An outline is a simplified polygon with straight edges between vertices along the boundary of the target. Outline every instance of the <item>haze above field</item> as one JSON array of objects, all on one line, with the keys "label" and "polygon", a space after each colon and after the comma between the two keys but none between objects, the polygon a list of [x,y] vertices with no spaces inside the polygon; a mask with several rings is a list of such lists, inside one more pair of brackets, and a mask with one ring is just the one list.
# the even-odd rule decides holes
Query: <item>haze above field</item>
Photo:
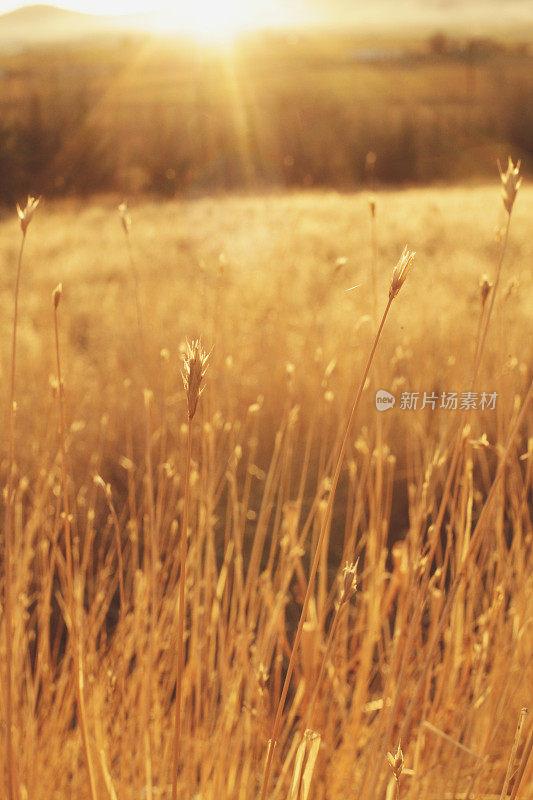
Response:
[{"label": "haze above field", "polygon": [[399,3],[394,0],[379,0],[371,4],[346,0],[293,0],[290,4],[277,0],[199,0],[195,3],[168,4],[163,1],[155,6],[143,0],[128,2],[96,0],[66,0],[60,7],[0,0],[0,44],[5,45],[28,45],[122,31],[136,31],[171,34],[187,34],[208,40],[229,39],[243,32],[256,29],[287,27],[353,28],[360,31],[393,30],[399,33],[410,30],[439,29],[450,31],[463,29],[472,35],[494,32],[508,33],[514,30],[524,36],[533,26],[533,5],[527,0],[510,0],[503,5],[497,0],[409,0]]}]

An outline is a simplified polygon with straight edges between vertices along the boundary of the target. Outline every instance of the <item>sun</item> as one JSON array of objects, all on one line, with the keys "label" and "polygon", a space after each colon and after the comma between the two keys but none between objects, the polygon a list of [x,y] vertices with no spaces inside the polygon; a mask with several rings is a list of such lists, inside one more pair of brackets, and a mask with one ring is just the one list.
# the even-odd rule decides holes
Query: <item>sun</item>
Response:
[{"label": "sun", "polygon": [[229,43],[237,35],[251,28],[260,26],[262,21],[254,11],[254,3],[246,0],[186,0],[188,2],[167,7],[158,12],[154,26],[158,32],[179,33],[187,34],[201,42],[217,44]]}]

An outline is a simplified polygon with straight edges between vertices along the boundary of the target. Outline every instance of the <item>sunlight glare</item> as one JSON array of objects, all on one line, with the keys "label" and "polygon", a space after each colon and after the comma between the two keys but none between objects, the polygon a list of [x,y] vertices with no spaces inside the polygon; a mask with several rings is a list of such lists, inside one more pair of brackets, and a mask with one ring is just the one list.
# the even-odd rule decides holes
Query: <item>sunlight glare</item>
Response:
[{"label": "sunlight glare", "polygon": [[253,4],[244,0],[194,0],[183,7],[169,6],[158,13],[155,25],[158,32],[177,33],[185,33],[204,43],[222,44],[229,43],[239,33],[251,28],[260,26],[262,21],[254,11]]}]

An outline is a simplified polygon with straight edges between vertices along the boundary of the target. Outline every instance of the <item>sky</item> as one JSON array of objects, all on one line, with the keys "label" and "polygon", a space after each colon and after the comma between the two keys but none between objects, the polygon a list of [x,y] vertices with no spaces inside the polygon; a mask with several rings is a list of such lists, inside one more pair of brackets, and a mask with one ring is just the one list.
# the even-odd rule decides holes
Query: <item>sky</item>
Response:
[{"label": "sky", "polygon": [[200,30],[210,29],[215,30],[225,29],[229,32],[253,28],[306,23],[315,24],[326,21],[330,23],[357,18],[359,22],[382,20],[386,17],[405,23],[420,22],[421,18],[436,25],[445,21],[461,19],[476,26],[488,18],[487,12],[491,11],[494,21],[511,20],[509,13],[513,8],[512,16],[520,21],[533,21],[533,0],[446,0],[333,0],[254,0],[159,0],[0,0],[0,14],[25,6],[40,4],[53,5],[75,11],[104,16],[144,15],[148,12],[155,25],[159,21],[161,29]]},{"label": "sky", "polygon": [[309,0],[173,0],[108,0],[0,0],[0,13],[11,11],[22,6],[37,5],[52,5],[75,11],[97,15],[112,16],[144,14],[149,11],[156,24],[158,19],[163,29],[168,28],[198,30],[208,28],[225,29],[229,31],[244,30],[248,28],[288,25],[306,20],[311,22],[316,20],[310,12]]},{"label": "sky", "polygon": [[111,15],[132,14],[145,12],[161,6],[170,5],[163,0],[160,2],[149,2],[149,0],[0,0],[0,13],[11,11],[19,7],[40,4],[47,4],[85,13],[106,14]]},{"label": "sky", "polygon": [[188,31],[212,37],[225,38],[244,30],[265,27],[296,24],[304,19],[308,22],[314,21],[309,12],[308,0],[173,0],[98,0],[0,0],[0,13],[4,13],[25,5],[45,4],[57,6],[75,11],[105,16],[140,15],[150,12],[149,18],[142,17],[144,25],[149,29],[157,32],[178,31]]}]

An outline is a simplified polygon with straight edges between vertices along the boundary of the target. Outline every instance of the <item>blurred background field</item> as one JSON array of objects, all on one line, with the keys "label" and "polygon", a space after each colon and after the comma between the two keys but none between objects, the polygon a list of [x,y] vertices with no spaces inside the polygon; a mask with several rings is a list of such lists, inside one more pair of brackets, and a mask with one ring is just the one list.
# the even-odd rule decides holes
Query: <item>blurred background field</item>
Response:
[{"label": "blurred background field", "polygon": [[[150,386],[168,382],[178,405],[174,413],[183,413],[179,373],[179,347],[187,337],[201,336],[211,353],[210,382],[219,411],[241,413],[262,394],[273,425],[286,403],[298,404],[306,418],[318,397],[331,390],[328,414],[336,425],[355,377],[360,371],[374,332],[369,193],[314,192],[156,202],[141,200],[132,207],[132,252],[138,275]],[[36,438],[41,434],[41,421],[32,414],[36,402],[54,369],[49,295],[60,278],[65,287],[66,360],[69,366],[69,406],[74,417],[90,417],[94,424],[103,412],[121,417],[123,410],[122,382],[129,377],[141,388],[144,378],[137,329],[134,280],[115,202],[110,198],[42,203],[28,243],[24,292],[26,312],[20,326],[20,356],[24,361],[25,394],[18,402],[25,432],[34,420]],[[395,391],[467,391],[480,306],[479,280],[484,273],[491,275],[499,246],[496,235],[505,219],[496,181],[473,188],[387,190],[376,195],[378,312],[383,311],[392,267],[406,242],[417,249],[417,263],[402,306],[398,303],[383,341],[380,359],[385,390],[403,376]],[[509,385],[499,400],[502,407],[514,401],[512,387],[519,388],[531,363],[531,339],[524,335],[530,323],[533,283],[530,268],[533,246],[528,233],[533,204],[531,190],[526,185],[520,195],[502,279],[502,302],[483,376],[486,390],[496,391],[502,380]],[[16,251],[16,222],[11,214],[0,226],[4,371],[7,376],[12,274]],[[417,414],[422,436],[438,437],[447,411]],[[414,416],[398,408],[387,414],[393,435],[411,424]],[[369,390],[361,426],[375,423],[376,410]],[[331,361],[336,363],[324,390],[322,372]],[[172,359],[167,366],[160,366],[160,350],[167,349]],[[288,377],[287,364],[295,368]]]},{"label": "blurred background field", "polygon": [[358,187],[364,182],[366,152],[377,152],[376,179],[384,184],[421,183],[491,177],[496,156],[505,159],[509,151],[528,166],[533,149],[533,54],[527,27],[512,34],[470,35],[431,30],[408,34],[387,29],[376,34],[314,30],[246,33],[223,46],[167,37],[162,39],[136,33],[41,45],[0,56],[0,168],[3,176],[0,199],[11,201],[25,191],[38,191],[49,196],[116,190],[127,194],[149,192],[169,197],[225,190],[259,190],[276,187]]}]

